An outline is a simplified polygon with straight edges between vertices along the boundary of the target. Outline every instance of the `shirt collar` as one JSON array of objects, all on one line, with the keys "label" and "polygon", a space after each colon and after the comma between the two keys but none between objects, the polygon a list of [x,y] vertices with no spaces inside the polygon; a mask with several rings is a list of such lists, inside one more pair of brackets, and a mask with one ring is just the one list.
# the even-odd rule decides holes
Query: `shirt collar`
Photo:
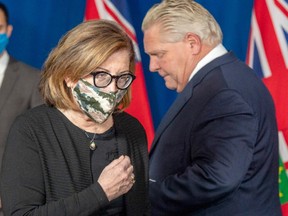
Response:
[{"label": "shirt collar", "polygon": [[9,60],[9,56],[7,52],[5,50],[3,54],[0,58],[0,88],[1,86],[4,78],[4,74],[6,69],[8,65]]},{"label": "shirt collar", "polygon": [[200,69],[213,60],[223,55],[228,52],[227,51],[226,49],[221,43],[214,48],[205,56],[200,60],[192,72],[189,78],[189,82],[191,80],[194,75],[195,77],[195,75]]},{"label": "shirt collar", "polygon": [[8,64],[9,60],[9,56],[7,52],[8,51],[4,51],[2,56],[0,58],[0,65],[1,69],[3,67],[7,68],[6,67]]}]

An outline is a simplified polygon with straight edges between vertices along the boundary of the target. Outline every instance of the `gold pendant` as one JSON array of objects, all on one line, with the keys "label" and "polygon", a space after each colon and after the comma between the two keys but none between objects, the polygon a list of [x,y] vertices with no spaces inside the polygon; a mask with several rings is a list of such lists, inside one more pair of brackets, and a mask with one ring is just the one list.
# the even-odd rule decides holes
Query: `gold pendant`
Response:
[{"label": "gold pendant", "polygon": [[90,147],[90,150],[94,151],[96,149],[96,145],[93,140],[90,144],[89,149]]}]

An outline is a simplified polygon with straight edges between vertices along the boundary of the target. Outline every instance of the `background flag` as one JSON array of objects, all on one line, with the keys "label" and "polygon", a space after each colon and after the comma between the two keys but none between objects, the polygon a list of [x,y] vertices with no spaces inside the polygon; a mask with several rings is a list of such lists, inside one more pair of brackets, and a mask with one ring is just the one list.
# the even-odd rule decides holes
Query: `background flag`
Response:
[{"label": "background flag", "polygon": [[287,87],[288,79],[288,0],[254,0],[254,7],[252,12],[250,36],[247,57],[247,62],[250,67],[254,68],[259,76],[262,77],[264,82],[272,94],[275,103],[279,135],[279,149],[280,155],[279,178],[279,194],[282,206],[282,211],[284,216],[288,216],[288,149],[287,145],[288,141],[288,91]]},{"label": "background flag", "polygon": [[130,106],[125,110],[129,113],[137,118],[142,124],[145,128],[148,140],[148,146],[149,150],[154,136],[154,130],[152,118],[146,87],[142,66],[140,54],[135,31],[133,27],[129,22],[131,19],[126,0],[117,1],[103,0],[87,0],[86,3],[85,20],[98,19],[106,19],[113,20],[120,24],[126,31],[132,40],[133,42],[136,53],[136,74],[137,78],[132,85],[132,100]]}]

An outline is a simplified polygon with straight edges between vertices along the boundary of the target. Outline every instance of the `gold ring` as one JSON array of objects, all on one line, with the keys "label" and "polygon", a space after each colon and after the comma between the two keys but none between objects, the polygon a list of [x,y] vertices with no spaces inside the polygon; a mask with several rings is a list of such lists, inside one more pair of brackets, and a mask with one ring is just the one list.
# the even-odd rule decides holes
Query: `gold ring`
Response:
[{"label": "gold ring", "polygon": [[131,176],[131,181],[134,185],[135,181],[135,175],[133,173]]}]

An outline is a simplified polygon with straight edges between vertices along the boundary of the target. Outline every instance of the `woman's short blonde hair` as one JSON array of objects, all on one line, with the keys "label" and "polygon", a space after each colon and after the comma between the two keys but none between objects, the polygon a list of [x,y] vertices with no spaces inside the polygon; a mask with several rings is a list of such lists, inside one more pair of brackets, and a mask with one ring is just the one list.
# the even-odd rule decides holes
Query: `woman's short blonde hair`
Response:
[{"label": "woman's short blonde hair", "polygon": [[193,0],[163,0],[162,2],[154,5],[147,13],[142,23],[142,31],[144,32],[153,25],[158,24],[163,37],[163,40],[167,42],[177,42],[181,41],[185,37],[186,33],[191,32],[199,36],[202,42],[210,46],[214,46],[222,42],[222,32],[219,25],[211,14],[203,7],[199,4]]},{"label": "woman's short blonde hair", "polygon": [[[40,90],[46,104],[50,106],[54,106],[61,109],[76,108],[70,88],[66,84],[65,79],[68,79],[74,82],[94,71],[98,67],[114,53],[120,50],[127,50],[130,54],[130,62],[129,69],[134,75],[135,71],[135,54],[132,41],[122,28],[115,22],[107,20],[94,20],[84,22],[75,27],[62,37],[58,44],[50,53],[44,65],[40,83]],[[119,107],[123,110],[130,104],[131,98],[131,90],[129,86],[128,91],[120,102]]]}]

